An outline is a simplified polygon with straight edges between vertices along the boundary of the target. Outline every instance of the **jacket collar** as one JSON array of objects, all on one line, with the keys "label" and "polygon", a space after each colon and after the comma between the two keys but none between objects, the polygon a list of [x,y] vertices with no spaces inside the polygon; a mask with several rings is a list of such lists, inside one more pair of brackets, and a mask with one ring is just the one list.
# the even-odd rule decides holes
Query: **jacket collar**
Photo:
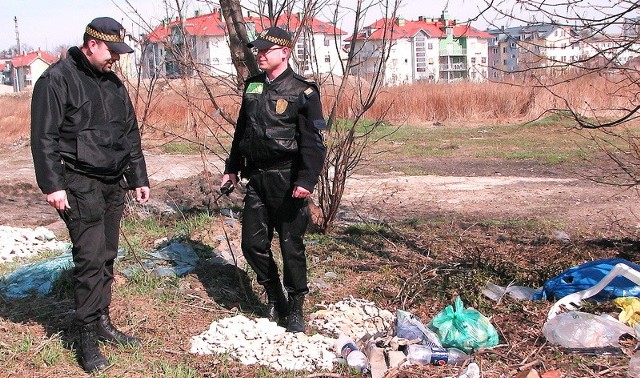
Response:
[{"label": "jacket collar", "polygon": [[91,74],[96,77],[101,77],[105,75],[97,70],[92,66],[83,52],[78,47],[74,46],[68,49],[68,53],[75,63],[78,68],[86,72]]}]

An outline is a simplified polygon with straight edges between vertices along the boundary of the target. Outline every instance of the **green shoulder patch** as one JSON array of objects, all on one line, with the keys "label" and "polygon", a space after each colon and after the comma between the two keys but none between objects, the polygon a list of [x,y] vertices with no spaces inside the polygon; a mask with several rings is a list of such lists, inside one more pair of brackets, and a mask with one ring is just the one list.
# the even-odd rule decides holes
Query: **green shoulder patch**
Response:
[{"label": "green shoulder patch", "polygon": [[253,83],[249,83],[245,92],[247,93],[254,94],[259,94],[263,93],[264,87],[263,83],[255,82],[251,82]]}]

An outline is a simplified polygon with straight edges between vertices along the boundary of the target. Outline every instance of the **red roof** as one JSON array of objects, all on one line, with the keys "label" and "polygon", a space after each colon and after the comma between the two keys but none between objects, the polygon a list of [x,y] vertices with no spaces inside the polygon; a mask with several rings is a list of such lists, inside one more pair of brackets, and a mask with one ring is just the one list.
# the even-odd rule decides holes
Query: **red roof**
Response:
[{"label": "red roof", "polygon": [[[399,25],[398,19],[388,19],[384,18],[376,21],[366,28],[374,30],[368,37],[363,33],[358,34],[357,39],[363,39],[367,38],[373,40],[386,38],[396,39],[413,37],[420,31],[425,32],[428,36],[436,38],[442,38],[446,36],[445,25],[442,20],[429,21],[425,20],[416,20],[418,21],[405,20]],[[493,36],[486,32],[474,28],[468,25],[455,25],[453,28],[454,37],[465,37],[492,38]],[[392,22],[396,22],[393,26],[393,34],[389,35],[391,28],[387,28],[386,35],[384,25]]]},{"label": "red roof", "polygon": [[[187,34],[197,36],[223,36],[227,34],[226,29],[226,24],[220,12],[217,11],[212,13],[186,19],[184,23],[185,30]],[[336,34],[348,34],[340,29],[334,28],[331,24],[312,18],[308,18],[305,22],[312,27],[313,32],[317,33]],[[173,20],[166,26],[162,25],[158,26],[154,31],[150,33],[148,39],[152,42],[156,42],[165,41],[171,33],[171,28],[179,25],[181,20]],[[300,26],[301,22],[297,14],[283,14],[277,21],[277,26],[285,26],[290,30],[296,30]],[[263,27],[270,27],[269,19],[265,17],[255,16],[246,16],[243,21],[254,23],[257,32],[261,32]]]},{"label": "red roof", "polygon": [[0,63],[0,71],[4,71],[7,68],[7,64],[3,63]]},{"label": "red roof", "polygon": [[37,59],[41,59],[50,65],[54,63],[59,60],[59,58],[48,53],[44,51],[39,50],[16,56],[11,59],[11,62],[14,67],[20,67],[29,66]]}]

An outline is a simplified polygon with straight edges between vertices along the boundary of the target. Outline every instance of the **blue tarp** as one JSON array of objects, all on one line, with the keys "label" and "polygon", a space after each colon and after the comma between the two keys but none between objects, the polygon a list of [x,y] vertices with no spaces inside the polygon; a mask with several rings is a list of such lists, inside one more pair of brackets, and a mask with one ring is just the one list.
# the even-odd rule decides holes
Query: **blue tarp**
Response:
[{"label": "blue tarp", "polygon": [[[147,258],[141,259],[142,263],[146,270],[158,276],[182,276],[195,269],[199,261],[199,257],[195,252],[193,248],[189,243],[174,241],[158,250],[153,252],[149,252]],[[142,270],[138,265],[121,271],[128,278]]]},{"label": "blue tarp", "polygon": [[[627,260],[619,258],[609,258],[588,262],[578,266],[572,267],[546,282],[541,290],[535,292],[532,299],[560,299],[570,294],[590,288],[602,280],[611,270],[616,264],[623,263],[640,272],[640,265],[635,264]],[[595,301],[608,301],[620,297],[632,296],[636,297],[640,297],[640,286],[627,278],[620,276],[613,279],[601,292],[589,298]]]},{"label": "blue tarp", "polygon": [[[25,265],[10,273],[0,279],[0,294],[6,297],[21,298],[35,295],[40,296],[49,294],[56,282],[65,270],[73,268],[72,254],[68,252],[60,256]],[[158,276],[183,276],[195,268],[199,261],[199,257],[188,242],[179,242],[175,241],[157,250],[148,253],[146,258],[142,259],[142,263],[147,271]],[[142,270],[137,264],[132,267],[121,269],[124,275],[129,277]],[[123,257],[124,251],[120,248],[118,258]]]},{"label": "blue tarp", "polygon": [[66,253],[62,255],[22,266],[11,273],[0,279],[0,293],[6,297],[18,298],[22,298],[34,295],[45,295],[50,293],[55,283],[65,270],[74,268],[71,253]]}]

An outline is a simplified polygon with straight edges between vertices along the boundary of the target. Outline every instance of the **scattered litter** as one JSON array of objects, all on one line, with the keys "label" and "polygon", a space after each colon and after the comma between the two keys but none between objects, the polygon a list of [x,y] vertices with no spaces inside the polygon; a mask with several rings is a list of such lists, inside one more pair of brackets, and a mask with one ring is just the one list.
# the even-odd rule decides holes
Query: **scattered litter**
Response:
[{"label": "scattered litter", "polygon": [[551,343],[559,345],[566,348],[595,348],[611,346],[619,347],[619,337],[626,334],[634,336],[634,330],[608,315],[596,315],[588,313],[576,311],[570,311],[565,313],[562,313],[549,320],[543,325],[542,332],[546,339]]},{"label": "scattered litter", "polygon": [[618,317],[619,321],[630,326],[631,327],[635,327],[640,321],[640,299],[635,297],[622,297],[612,300],[613,304],[622,309],[622,310]]},{"label": "scattered litter", "polygon": [[358,341],[369,333],[392,329],[394,317],[391,312],[378,308],[371,302],[351,297],[334,304],[320,304],[325,308],[311,314],[308,326],[316,329],[320,332],[312,336],[307,336],[301,333],[287,333],[285,329],[263,318],[251,320],[241,315],[220,320],[211,324],[208,330],[191,339],[191,353],[200,354],[222,354],[229,353],[242,364],[258,364],[265,365],[277,370],[305,370],[332,369],[334,364],[339,361],[335,346],[337,336],[342,333]]},{"label": "scattered litter", "polygon": [[[640,271],[640,266],[624,259],[618,258],[609,258],[588,262],[571,268],[563,272],[559,275],[549,280],[544,284],[543,288],[535,293],[534,299],[546,299],[561,298],[574,293],[591,288],[601,281],[617,264],[624,264],[629,266],[633,270]],[[608,301],[618,297],[622,297],[631,296],[636,297],[640,295],[640,286],[627,278],[621,276],[615,278],[605,287],[596,294],[591,297],[594,301]]]},{"label": "scattered litter", "polygon": [[480,348],[494,346],[498,344],[499,338],[496,330],[489,319],[473,308],[469,307],[465,308],[461,298],[457,296],[454,302],[454,306],[449,305],[435,316],[428,325],[438,336],[443,346],[447,348],[457,348],[467,353],[469,353]]},{"label": "scattered litter", "polygon": [[465,369],[458,378],[479,378],[480,376],[480,369],[477,363],[473,362],[471,362]]},{"label": "scattered litter", "polygon": [[[624,293],[638,291],[640,288],[640,271],[634,266],[627,262],[618,262],[613,267],[609,267],[608,263],[603,265],[607,268],[606,275],[591,286],[584,289],[567,295],[559,299],[551,308],[548,313],[547,317],[548,321],[558,314],[564,311],[578,310],[582,305],[583,300],[590,298],[596,298],[603,301],[607,298],[625,297]],[[614,261],[619,259],[610,259]]]},{"label": "scattered litter", "polygon": [[396,337],[412,340],[418,339],[424,345],[438,347],[443,347],[438,336],[433,331],[429,329],[414,315],[406,311],[398,309],[396,312]]},{"label": "scattered litter", "polygon": [[503,296],[507,295],[518,300],[532,300],[534,295],[537,290],[532,288],[522,286],[518,286],[510,285],[505,287],[494,284],[490,282],[486,282],[485,287],[482,291],[483,294],[492,300],[496,301],[500,301]]}]

